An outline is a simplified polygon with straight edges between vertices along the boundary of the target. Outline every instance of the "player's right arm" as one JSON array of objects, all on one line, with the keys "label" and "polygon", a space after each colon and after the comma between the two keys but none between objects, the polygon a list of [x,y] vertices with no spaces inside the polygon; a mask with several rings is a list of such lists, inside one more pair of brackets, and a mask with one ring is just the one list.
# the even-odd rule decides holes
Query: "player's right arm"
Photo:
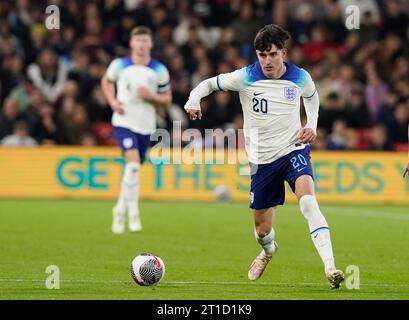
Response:
[{"label": "player's right arm", "polygon": [[202,81],[202,82],[191,91],[189,98],[184,107],[189,116],[191,120],[201,119],[202,116],[200,104],[201,99],[207,96],[217,89],[217,77],[213,77]]},{"label": "player's right arm", "polygon": [[106,73],[101,80],[101,87],[110,106],[113,111],[121,114],[125,113],[121,103],[116,99],[115,88],[115,84],[108,80]]},{"label": "player's right arm", "polygon": [[101,80],[101,87],[104,94],[111,108],[115,112],[119,112],[117,113],[121,114],[125,113],[123,107],[121,103],[116,97],[115,87],[115,83],[117,80],[119,72],[118,63],[119,63],[118,59],[114,59],[111,63],[108,68]]},{"label": "player's right arm", "polygon": [[201,99],[207,96],[216,90],[231,91],[239,91],[243,87],[245,75],[245,68],[242,68],[230,73],[221,74],[216,77],[209,78],[203,81],[190,92],[189,98],[184,107],[184,108],[188,114],[190,119],[193,120],[201,119],[202,116],[200,104]]}]

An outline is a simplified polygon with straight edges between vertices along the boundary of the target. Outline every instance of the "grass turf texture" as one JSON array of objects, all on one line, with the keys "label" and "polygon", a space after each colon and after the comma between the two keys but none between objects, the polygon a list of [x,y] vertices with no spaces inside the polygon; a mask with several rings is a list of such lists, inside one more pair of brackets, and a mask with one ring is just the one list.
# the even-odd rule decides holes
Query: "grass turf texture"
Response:
[{"label": "grass turf texture", "polygon": [[[0,299],[231,299],[409,299],[409,251],[406,246],[409,241],[409,214],[404,206],[361,206],[321,205],[330,225],[337,266],[345,272],[347,265],[357,265],[360,269],[360,290],[349,290],[343,285],[340,290],[331,291],[323,273],[322,264],[310,238],[306,222],[295,205],[286,205],[279,208],[275,229],[279,250],[261,279],[256,282],[247,281],[247,268],[260,249],[254,238],[251,214],[246,204],[177,202],[142,202],[141,207],[144,231],[136,234],[113,235],[110,230],[112,201],[34,200],[0,200]],[[134,256],[142,252],[154,252],[164,260],[166,267],[166,276],[159,285],[152,287],[138,287],[130,278],[130,263]],[[56,265],[60,268],[61,286],[60,290],[48,290],[45,286],[47,265]]]}]

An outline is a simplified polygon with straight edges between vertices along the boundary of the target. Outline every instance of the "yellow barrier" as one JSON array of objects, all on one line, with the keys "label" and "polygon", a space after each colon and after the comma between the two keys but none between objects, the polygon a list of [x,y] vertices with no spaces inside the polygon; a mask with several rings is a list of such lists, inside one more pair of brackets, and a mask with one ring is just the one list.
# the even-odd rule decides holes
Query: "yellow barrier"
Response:
[{"label": "yellow barrier", "polygon": [[[0,148],[0,197],[30,197],[115,199],[119,191],[119,184],[123,162],[118,148],[102,147],[93,148],[85,147],[41,147],[39,148]],[[312,156],[317,194],[320,202],[367,203],[409,203],[409,178],[403,179],[402,174],[408,157],[405,153],[339,152],[323,152],[313,151]],[[249,201],[249,177],[240,175],[239,170],[244,165],[228,164],[199,164],[195,165],[157,163],[153,157],[142,166],[141,185],[141,199],[214,200],[213,188],[221,184],[229,188],[233,200],[242,201]],[[287,200],[294,203],[295,199],[287,187]]]}]

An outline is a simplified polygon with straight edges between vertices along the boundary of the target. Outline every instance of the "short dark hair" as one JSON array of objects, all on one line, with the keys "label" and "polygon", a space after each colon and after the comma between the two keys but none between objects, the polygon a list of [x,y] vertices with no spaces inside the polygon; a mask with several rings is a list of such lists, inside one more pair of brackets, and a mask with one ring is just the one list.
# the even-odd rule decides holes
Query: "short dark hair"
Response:
[{"label": "short dark hair", "polygon": [[153,34],[151,29],[149,27],[143,26],[137,26],[132,29],[130,33],[130,38],[131,38],[136,35],[149,35],[151,38]]},{"label": "short dark hair", "polygon": [[254,40],[254,49],[261,51],[266,51],[270,50],[273,44],[279,49],[285,48],[286,42],[291,37],[288,32],[277,25],[273,24],[269,24],[260,29],[257,34]]}]

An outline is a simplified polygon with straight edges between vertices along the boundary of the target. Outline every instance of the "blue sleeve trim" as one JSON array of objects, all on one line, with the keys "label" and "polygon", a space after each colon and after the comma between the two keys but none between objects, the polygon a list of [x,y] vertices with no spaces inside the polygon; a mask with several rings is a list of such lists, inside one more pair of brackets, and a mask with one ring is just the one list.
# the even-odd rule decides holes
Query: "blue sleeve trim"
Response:
[{"label": "blue sleeve trim", "polygon": [[170,83],[169,82],[161,85],[158,85],[159,88],[162,88],[168,86]]},{"label": "blue sleeve trim", "polygon": [[170,85],[168,85],[165,87],[158,88],[158,93],[162,93],[166,92],[170,90]]},{"label": "blue sleeve trim", "polygon": [[313,93],[313,94],[308,97],[303,97],[306,99],[308,99],[315,95],[315,94],[317,90],[315,89]]},{"label": "blue sleeve trim", "polygon": [[216,80],[218,89],[221,91],[223,91],[223,90],[220,85],[219,80],[219,76],[217,76]]}]

